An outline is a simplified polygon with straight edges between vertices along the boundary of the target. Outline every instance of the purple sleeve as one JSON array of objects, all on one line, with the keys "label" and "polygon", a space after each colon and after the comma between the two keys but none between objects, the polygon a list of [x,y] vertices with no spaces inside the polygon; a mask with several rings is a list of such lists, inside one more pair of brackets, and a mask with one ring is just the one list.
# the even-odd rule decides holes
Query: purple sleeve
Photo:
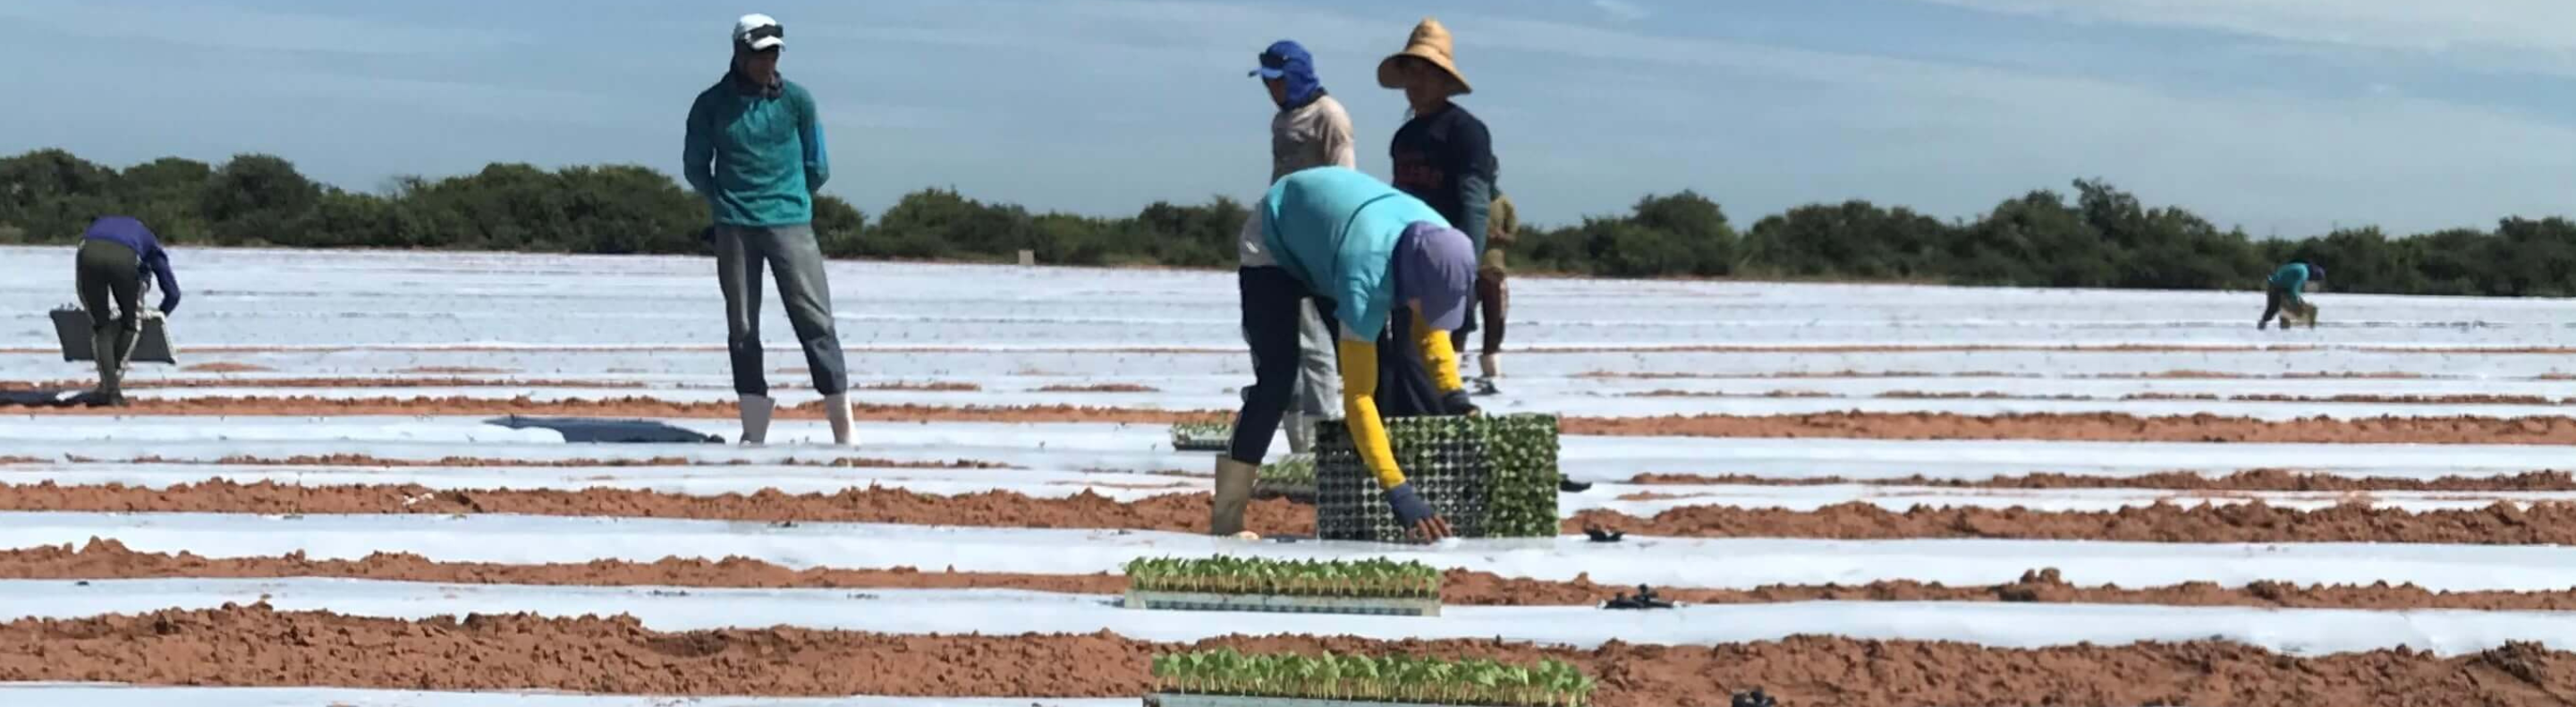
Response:
[{"label": "purple sleeve", "polygon": [[144,265],[154,276],[158,287],[162,292],[162,300],[158,308],[166,315],[174,312],[181,299],[181,291],[170,264],[166,251],[156,246],[143,259]]}]

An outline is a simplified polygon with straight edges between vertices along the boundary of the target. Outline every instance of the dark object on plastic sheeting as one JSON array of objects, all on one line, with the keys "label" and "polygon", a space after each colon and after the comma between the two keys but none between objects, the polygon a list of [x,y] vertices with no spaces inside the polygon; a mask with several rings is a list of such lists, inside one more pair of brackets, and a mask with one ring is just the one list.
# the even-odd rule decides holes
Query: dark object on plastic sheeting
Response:
[{"label": "dark object on plastic sheeting", "polygon": [[1734,693],[1731,700],[1731,707],[1777,707],[1776,700],[1758,688],[1749,691]]},{"label": "dark object on plastic sheeting", "polygon": [[31,390],[29,391],[0,391],[0,406],[45,407],[69,407],[87,404],[90,399],[94,397],[91,390]]},{"label": "dark object on plastic sheeting", "polygon": [[[95,359],[94,344],[92,337],[91,321],[86,311],[77,306],[68,305],[51,311],[50,316],[55,328],[65,361],[90,361]],[[141,318],[141,329],[127,363],[156,363],[175,364],[175,357],[168,336],[164,318],[155,313]]]},{"label": "dark object on plastic sheeting", "polygon": [[1610,543],[1621,542],[1624,538],[1624,532],[1606,529],[1595,526],[1587,526],[1584,531],[1591,542],[1600,543]]},{"label": "dark object on plastic sheeting", "polygon": [[486,423],[516,429],[539,428],[557,431],[571,443],[724,443],[723,438],[655,421],[645,420],[616,420],[573,418],[526,417],[514,415],[485,421]]},{"label": "dark object on plastic sheeting", "polygon": [[1633,596],[1623,593],[1615,595],[1613,599],[1603,605],[1603,609],[1620,610],[1675,609],[1674,604],[1657,596],[1651,588],[1645,585],[1639,585],[1637,594]]},{"label": "dark object on plastic sheeting", "polygon": [[1561,476],[1558,483],[1560,492],[1571,493],[1580,493],[1590,490],[1594,485],[1590,482],[1579,482]]}]

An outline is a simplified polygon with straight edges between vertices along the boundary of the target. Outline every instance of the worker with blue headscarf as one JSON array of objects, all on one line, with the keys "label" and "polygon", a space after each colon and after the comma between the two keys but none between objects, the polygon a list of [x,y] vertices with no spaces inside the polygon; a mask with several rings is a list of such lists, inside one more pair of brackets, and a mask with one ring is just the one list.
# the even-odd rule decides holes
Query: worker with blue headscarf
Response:
[{"label": "worker with blue headscarf", "polygon": [[[1256,381],[1237,417],[1230,449],[1217,460],[1219,477],[1256,474],[1288,400],[1302,345],[1297,331],[1298,309],[1310,298],[1327,312],[1336,329],[1335,356],[1342,388],[1342,412],[1359,456],[1376,477],[1396,518],[1419,541],[1448,537],[1450,527],[1410,485],[1397,465],[1382,416],[1477,414],[1462,384],[1449,332],[1461,324],[1470,303],[1478,264],[1473,242],[1427,204],[1374,177],[1342,166],[1299,170],[1278,181],[1254,209],[1262,227],[1238,274],[1243,328],[1254,352]],[[1218,534],[1240,533],[1245,499],[1220,496],[1212,511],[1212,530]]]},{"label": "worker with blue headscarf", "polygon": [[[1271,170],[1264,182],[1265,187],[1297,171],[1322,166],[1356,167],[1354,130],[1346,109],[1322,86],[1312,55],[1296,41],[1280,40],[1263,49],[1250,75],[1259,79],[1276,110],[1270,122]],[[1291,454],[1311,453],[1316,424],[1338,418],[1339,397],[1333,358],[1333,334],[1315,306],[1301,306],[1298,315],[1302,348],[1289,409],[1283,414]],[[1218,496],[1249,498],[1255,479],[1248,475],[1216,479]],[[1246,218],[1240,240],[1246,258],[1259,258],[1261,219]]]}]

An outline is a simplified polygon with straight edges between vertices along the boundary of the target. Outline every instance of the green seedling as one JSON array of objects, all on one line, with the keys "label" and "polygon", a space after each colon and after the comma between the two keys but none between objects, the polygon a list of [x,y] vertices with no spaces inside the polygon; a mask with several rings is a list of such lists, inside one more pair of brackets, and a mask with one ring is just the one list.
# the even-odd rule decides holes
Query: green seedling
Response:
[{"label": "green seedling", "polygon": [[1409,656],[1242,654],[1231,649],[1155,655],[1151,668],[1159,690],[1165,693],[1296,699],[1338,700],[1503,707],[1576,707],[1588,705],[1597,683],[1570,664],[1550,659],[1531,665],[1506,664],[1487,659],[1447,660]]},{"label": "green seedling", "polygon": [[1163,558],[1141,558],[1127,562],[1122,571],[1130,578],[1132,590],[1142,591],[1342,598],[1389,598],[1410,599],[1439,597],[1441,577],[1440,571],[1419,562],[1398,562],[1381,558],[1352,561],[1297,561],[1217,556],[1203,559]]}]

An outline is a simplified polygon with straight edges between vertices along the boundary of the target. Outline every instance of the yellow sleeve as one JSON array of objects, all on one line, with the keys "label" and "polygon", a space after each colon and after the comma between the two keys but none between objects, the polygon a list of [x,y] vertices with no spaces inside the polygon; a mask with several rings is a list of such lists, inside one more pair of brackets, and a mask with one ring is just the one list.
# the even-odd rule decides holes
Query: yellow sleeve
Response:
[{"label": "yellow sleeve", "polygon": [[1378,478],[1382,488],[1393,488],[1407,481],[1396,462],[1374,398],[1378,375],[1376,360],[1377,348],[1376,343],[1345,340],[1337,341],[1337,365],[1342,383],[1346,425],[1360,457]]},{"label": "yellow sleeve", "polygon": [[1426,368],[1430,373],[1436,386],[1443,393],[1463,390],[1458,358],[1451,344],[1449,331],[1429,328],[1417,309],[1412,320],[1412,332]]}]

